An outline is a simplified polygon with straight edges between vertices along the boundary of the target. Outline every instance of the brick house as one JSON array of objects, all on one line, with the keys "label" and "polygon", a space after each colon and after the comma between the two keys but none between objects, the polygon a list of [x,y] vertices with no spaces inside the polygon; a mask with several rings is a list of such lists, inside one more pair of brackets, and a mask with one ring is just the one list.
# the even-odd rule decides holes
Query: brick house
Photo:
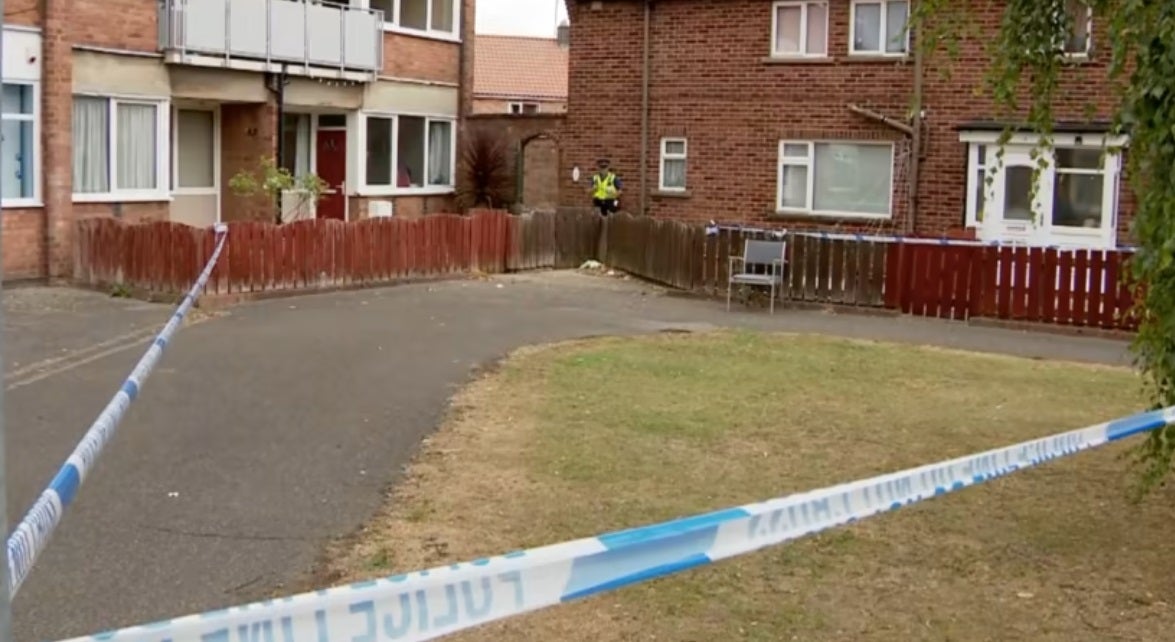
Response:
[{"label": "brick house", "polygon": [[242,170],[256,170],[262,157],[275,158],[294,173],[316,173],[332,187],[312,212],[318,217],[350,220],[393,212],[398,216],[452,209],[457,138],[469,106],[472,65],[473,0],[7,0],[3,48],[3,174],[4,278],[67,277],[71,266],[73,222],[82,217],[111,216],[129,220],[173,220],[203,227],[218,221],[273,218],[278,207],[266,197],[242,198],[228,188],[231,178]]},{"label": "brick house", "polygon": [[556,39],[546,38],[477,34],[476,41],[473,99],[473,114],[505,114],[514,115],[561,114],[566,112],[569,26],[565,24],[559,27]]},{"label": "brick house", "polygon": [[[1074,26],[1062,49],[1067,62],[1059,104],[1055,105],[1057,138],[1049,169],[1042,173],[1035,204],[1030,203],[1032,135],[1017,135],[1006,148],[1003,167],[994,164],[997,136],[1015,117],[1001,117],[991,100],[975,95],[989,62],[983,47],[995,37],[1003,9],[996,3],[969,0],[980,37],[963,42],[949,79],[940,73],[945,54],[922,62],[903,33],[909,3],[897,0],[566,0],[571,21],[569,99],[560,170],[562,207],[576,207],[587,203],[587,179],[598,157],[609,156],[627,183],[621,207],[658,216],[814,228],[926,235],[947,235],[1042,245],[1113,247],[1126,241],[1131,205],[1118,154],[1101,155],[1106,133],[1114,98],[1106,81],[1108,54],[1099,49],[1099,19],[1076,1],[1069,4]],[[920,86],[923,121],[917,128],[911,115]],[[921,154],[910,153],[917,138]]]}]

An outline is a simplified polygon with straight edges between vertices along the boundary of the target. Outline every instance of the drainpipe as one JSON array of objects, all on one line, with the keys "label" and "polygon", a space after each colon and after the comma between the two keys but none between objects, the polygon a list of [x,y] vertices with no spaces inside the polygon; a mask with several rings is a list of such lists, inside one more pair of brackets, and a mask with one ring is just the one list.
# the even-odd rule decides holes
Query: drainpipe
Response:
[{"label": "drainpipe", "polygon": [[[284,153],[284,103],[285,87],[288,82],[288,77],[285,63],[283,63],[281,72],[273,76],[275,87],[270,88],[275,93],[276,109],[276,154],[275,163],[280,167]],[[276,213],[275,218],[275,223],[280,225],[282,221],[282,195],[279,191],[275,196]]]},{"label": "drainpipe", "polygon": [[906,234],[913,233],[916,229],[916,221],[919,206],[918,191],[920,180],[920,157],[922,149],[924,82],[924,57],[923,44],[920,40],[921,29],[912,26],[911,40],[915,46],[914,53],[914,71],[912,105],[912,113],[911,156],[909,168],[909,187],[907,213]]},{"label": "drainpipe", "polygon": [[641,119],[640,170],[640,214],[647,214],[648,153],[650,86],[650,29],[652,0],[645,0],[644,5],[643,36],[642,106]]}]

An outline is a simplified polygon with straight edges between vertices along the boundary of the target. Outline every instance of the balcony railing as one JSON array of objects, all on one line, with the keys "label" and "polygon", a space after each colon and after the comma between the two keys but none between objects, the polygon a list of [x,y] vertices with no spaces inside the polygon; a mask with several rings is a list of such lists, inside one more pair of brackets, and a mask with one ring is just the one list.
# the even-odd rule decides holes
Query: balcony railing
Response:
[{"label": "balcony railing", "polygon": [[308,75],[359,73],[374,74],[383,68],[383,11],[358,8],[314,0],[160,0],[160,46],[166,53],[179,53],[182,62],[191,62],[198,58],[218,58],[223,66],[248,68],[262,62],[267,66],[298,66]]}]

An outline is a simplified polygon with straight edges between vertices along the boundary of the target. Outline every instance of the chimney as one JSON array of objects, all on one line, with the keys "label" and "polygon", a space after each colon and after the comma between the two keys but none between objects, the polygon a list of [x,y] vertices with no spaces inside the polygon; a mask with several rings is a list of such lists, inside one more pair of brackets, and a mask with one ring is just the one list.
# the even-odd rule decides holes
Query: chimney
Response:
[{"label": "chimney", "polygon": [[557,26],[556,38],[558,45],[563,48],[568,48],[570,44],[570,29],[567,21],[563,21]]}]

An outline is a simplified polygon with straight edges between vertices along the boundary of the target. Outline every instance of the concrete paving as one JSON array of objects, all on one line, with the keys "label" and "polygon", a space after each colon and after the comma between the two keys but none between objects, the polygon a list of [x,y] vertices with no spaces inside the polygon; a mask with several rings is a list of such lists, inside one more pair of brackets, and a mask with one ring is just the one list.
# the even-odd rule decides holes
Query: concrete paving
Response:
[{"label": "concrete paving", "polygon": [[[15,601],[18,640],[52,640],[239,603],[299,580],[312,567],[324,544],[359,527],[379,507],[385,489],[408,462],[419,440],[436,426],[450,395],[479,367],[522,345],[594,335],[646,333],[672,329],[702,330],[725,326],[821,333],[1008,353],[1038,358],[1129,364],[1125,343],[1111,340],[1034,334],[926,320],[787,311],[726,313],[722,304],[663,295],[662,290],[630,281],[559,272],[415,285],[256,302],[236,307],[223,316],[180,331]],[[64,367],[35,381],[7,388],[4,411],[8,430],[10,521],[20,517],[143,352],[141,345]],[[87,297],[84,304],[40,317],[11,305],[5,339],[9,358],[33,362],[163,324],[169,307]]]}]

